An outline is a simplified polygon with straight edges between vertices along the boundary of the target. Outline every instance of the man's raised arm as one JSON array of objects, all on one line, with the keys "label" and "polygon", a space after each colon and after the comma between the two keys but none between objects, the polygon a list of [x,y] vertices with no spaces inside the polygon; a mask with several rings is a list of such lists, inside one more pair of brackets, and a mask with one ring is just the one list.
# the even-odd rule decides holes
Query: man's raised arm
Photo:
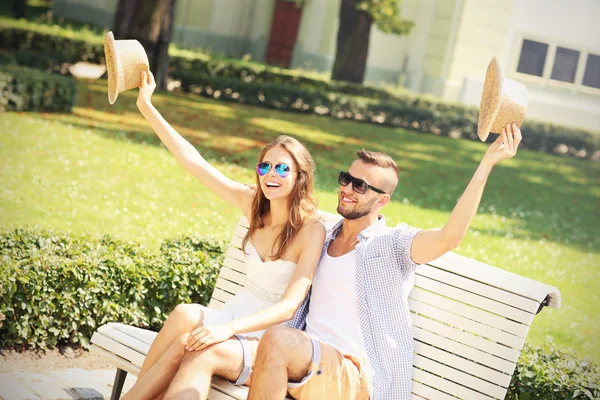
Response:
[{"label": "man's raised arm", "polygon": [[429,262],[439,257],[458,246],[465,236],[478,209],[487,179],[493,167],[498,163],[504,160],[515,156],[522,138],[520,129],[516,125],[512,124],[503,129],[502,133],[494,143],[490,145],[474,175],[453,210],[447,222],[443,228],[423,230],[416,235],[412,244],[411,257],[415,263],[420,264]]}]

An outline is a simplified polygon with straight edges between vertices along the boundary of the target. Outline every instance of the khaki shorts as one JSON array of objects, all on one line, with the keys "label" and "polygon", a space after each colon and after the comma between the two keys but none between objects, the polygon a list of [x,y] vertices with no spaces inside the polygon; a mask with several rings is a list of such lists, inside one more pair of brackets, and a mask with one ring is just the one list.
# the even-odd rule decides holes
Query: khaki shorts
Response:
[{"label": "khaki shorts", "polygon": [[368,400],[370,395],[369,383],[365,363],[358,358],[344,354],[330,346],[311,338],[313,346],[313,357],[307,376],[299,382],[288,382],[288,392],[293,398],[298,400],[321,399],[360,400]]}]

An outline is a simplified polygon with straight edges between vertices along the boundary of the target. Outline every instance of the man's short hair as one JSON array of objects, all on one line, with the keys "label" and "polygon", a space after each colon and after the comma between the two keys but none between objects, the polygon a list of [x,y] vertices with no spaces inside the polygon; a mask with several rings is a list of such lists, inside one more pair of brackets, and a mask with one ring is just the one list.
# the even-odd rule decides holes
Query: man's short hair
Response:
[{"label": "man's short hair", "polygon": [[384,186],[380,188],[391,196],[393,193],[398,183],[399,175],[399,168],[396,163],[391,157],[384,153],[369,151],[363,149],[357,152],[357,157],[365,163],[378,166],[385,169],[389,169],[391,173],[385,176]]}]

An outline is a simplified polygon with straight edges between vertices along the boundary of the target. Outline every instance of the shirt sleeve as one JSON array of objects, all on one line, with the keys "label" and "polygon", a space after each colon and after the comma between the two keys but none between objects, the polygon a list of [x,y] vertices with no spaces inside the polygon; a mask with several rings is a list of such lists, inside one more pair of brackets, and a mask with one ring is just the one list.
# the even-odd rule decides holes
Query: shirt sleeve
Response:
[{"label": "shirt sleeve", "polygon": [[398,265],[401,270],[407,273],[415,272],[420,264],[413,262],[411,255],[411,249],[414,238],[421,229],[410,226],[404,223],[395,226],[393,234],[394,242],[394,254]]}]

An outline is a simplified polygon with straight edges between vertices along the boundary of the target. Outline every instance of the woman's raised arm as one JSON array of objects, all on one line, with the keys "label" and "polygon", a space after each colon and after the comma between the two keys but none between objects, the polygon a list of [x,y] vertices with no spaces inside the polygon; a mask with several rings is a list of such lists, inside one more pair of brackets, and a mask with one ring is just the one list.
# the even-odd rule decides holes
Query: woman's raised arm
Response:
[{"label": "woman's raised arm", "polygon": [[153,75],[144,71],[142,75],[142,82],[136,104],[142,114],[150,124],[163,143],[175,157],[182,166],[219,196],[245,213],[250,207],[255,191],[247,186],[232,180],[225,176],[205,160],[192,144],[186,140],[168,123],[151,103],[151,96],[156,86]]}]

